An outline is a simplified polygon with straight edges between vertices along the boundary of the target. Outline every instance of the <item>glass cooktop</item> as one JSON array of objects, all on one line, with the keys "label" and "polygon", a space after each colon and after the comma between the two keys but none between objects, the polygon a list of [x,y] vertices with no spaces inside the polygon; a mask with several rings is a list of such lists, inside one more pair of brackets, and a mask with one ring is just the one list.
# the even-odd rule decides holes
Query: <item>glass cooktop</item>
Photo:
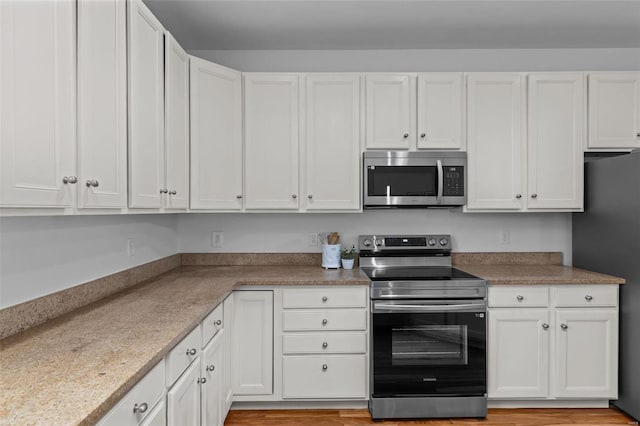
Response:
[{"label": "glass cooktop", "polygon": [[479,278],[455,268],[449,267],[388,267],[384,268],[366,267],[362,267],[363,272],[373,281],[425,281],[436,280],[440,281],[445,280],[460,280],[471,279],[478,280]]}]

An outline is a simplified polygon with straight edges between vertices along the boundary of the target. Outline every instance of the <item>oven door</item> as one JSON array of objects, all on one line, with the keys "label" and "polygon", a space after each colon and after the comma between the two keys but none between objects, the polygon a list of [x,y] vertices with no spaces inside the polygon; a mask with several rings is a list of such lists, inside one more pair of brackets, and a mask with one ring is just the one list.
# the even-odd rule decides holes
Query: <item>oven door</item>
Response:
[{"label": "oven door", "polygon": [[372,368],[373,397],[481,395],[486,395],[486,304],[484,300],[417,301],[413,300],[374,300],[372,304],[373,357]]}]

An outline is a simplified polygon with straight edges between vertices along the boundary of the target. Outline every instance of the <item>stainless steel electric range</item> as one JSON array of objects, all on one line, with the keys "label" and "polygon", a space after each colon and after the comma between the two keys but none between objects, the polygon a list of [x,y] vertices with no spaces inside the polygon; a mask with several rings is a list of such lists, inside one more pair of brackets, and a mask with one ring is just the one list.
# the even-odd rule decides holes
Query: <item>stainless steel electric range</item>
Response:
[{"label": "stainless steel electric range", "polygon": [[486,377],[486,281],[452,267],[451,258],[451,239],[449,235],[365,235],[359,237],[360,267],[371,280],[371,391],[369,407],[373,419],[416,418],[487,417]]}]

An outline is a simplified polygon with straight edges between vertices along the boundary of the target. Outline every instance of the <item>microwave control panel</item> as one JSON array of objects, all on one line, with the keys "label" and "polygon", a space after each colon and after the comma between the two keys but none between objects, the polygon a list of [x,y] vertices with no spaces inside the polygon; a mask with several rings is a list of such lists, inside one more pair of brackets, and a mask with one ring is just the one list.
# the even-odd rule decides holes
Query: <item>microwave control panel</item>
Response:
[{"label": "microwave control panel", "polygon": [[464,166],[444,166],[443,171],[444,175],[443,186],[443,196],[464,196]]}]

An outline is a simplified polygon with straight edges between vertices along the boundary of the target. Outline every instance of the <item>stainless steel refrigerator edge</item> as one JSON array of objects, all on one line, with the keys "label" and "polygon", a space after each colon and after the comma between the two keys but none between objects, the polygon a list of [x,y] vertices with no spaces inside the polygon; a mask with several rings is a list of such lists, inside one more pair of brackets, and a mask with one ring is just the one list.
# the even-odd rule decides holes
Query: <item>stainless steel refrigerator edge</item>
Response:
[{"label": "stainless steel refrigerator edge", "polygon": [[585,163],[585,213],[573,213],[573,266],[626,278],[626,283],[620,287],[620,330],[619,399],[612,403],[636,419],[640,419],[640,304],[640,149],[630,154]]}]

